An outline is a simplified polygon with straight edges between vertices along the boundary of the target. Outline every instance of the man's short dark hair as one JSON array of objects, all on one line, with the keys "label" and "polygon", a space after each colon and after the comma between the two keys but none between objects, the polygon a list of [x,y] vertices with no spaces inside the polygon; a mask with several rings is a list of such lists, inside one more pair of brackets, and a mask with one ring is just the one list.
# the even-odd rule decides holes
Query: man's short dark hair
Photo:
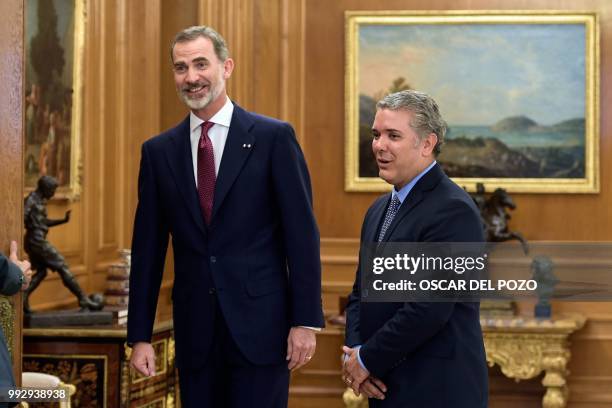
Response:
[{"label": "man's short dark hair", "polygon": [[394,93],[386,96],[376,104],[377,109],[386,109],[395,111],[400,110],[408,111],[412,113],[412,119],[409,124],[417,133],[421,140],[431,133],[436,134],[438,140],[434,148],[433,152],[435,156],[439,155],[441,146],[444,142],[444,138],[447,130],[447,125],[440,113],[437,103],[428,95],[422,92],[414,90],[406,90]]},{"label": "man's short dark hair", "polygon": [[229,51],[225,41],[221,35],[211,27],[205,26],[192,26],[177,33],[171,45],[170,50],[171,58],[173,62],[173,54],[174,46],[178,43],[182,43],[195,40],[200,37],[207,38],[212,42],[215,52],[220,61],[225,61],[229,56]]}]

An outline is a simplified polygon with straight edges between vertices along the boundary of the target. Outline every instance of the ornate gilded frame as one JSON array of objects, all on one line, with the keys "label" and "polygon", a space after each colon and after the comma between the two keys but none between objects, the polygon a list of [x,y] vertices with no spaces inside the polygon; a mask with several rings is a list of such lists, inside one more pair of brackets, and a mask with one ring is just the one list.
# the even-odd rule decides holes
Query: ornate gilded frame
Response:
[{"label": "ornate gilded frame", "polygon": [[455,182],[471,191],[475,191],[476,184],[480,182],[484,184],[488,192],[500,186],[513,193],[598,193],[600,188],[599,173],[599,23],[597,14],[593,12],[542,11],[352,11],[346,11],[345,16],[345,160],[345,190],[351,192],[376,192],[389,191],[390,186],[378,177],[360,177],[359,172],[359,54],[359,29],[365,25],[408,25],[413,24],[436,25],[461,24],[583,24],[585,28],[585,133],[584,156],[585,172],[583,178],[480,178],[474,177],[454,178]]},{"label": "ornate gilded frame", "polygon": [[[86,20],[86,0],[68,0],[73,6],[74,18],[73,22],[74,26],[72,42],[73,49],[71,94],[72,107],[70,111],[70,139],[69,174],[65,181],[60,180],[60,185],[53,199],[60,199],[79,200],[82,188],[82,144],[83,88],[84,43]],[[36,181],[42,174],[37,162],[36,171],[32,171],[32,157],[37,158],[31,153],[40,151],[42,144],[38,140],[31,144],[28,135],[28,110],[29,100],[32,96],[31,84],[27,73],[32,71],[29,53],[26,53],[25,63],[26,67],[26,87],[30,86],[29,93],[24,96],[25,121],[26,121],[24,142],[24,190],[26,195],[36,188]],[[26,18],[33,19],[32,12],[28,12],[27,1],[26,2]],[[57,174],[50,172],[48,174],[57,178]],[[24,45],[28,38],[27,32],[25,35]],[[28,20],[26,20],[26,31],[29,26]],[[30,51],[30,46],[26,44],[26,49]],[[40,162],[40,152],[38,158]]]}]

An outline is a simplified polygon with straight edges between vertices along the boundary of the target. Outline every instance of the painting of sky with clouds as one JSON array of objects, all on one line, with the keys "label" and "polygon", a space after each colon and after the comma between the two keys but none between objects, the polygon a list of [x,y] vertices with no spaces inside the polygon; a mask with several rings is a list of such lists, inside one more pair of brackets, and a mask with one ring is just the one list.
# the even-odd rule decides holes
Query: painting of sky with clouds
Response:
[{"label": "painting of sky with clouds", "polygon": [[371,125],[374,118],[376,101],[388,92],[409,88],[426,92],[436,100],[449,128],[439,161],[451,177],[544,178],[583,178],[585,173],[585,111],[586,33],[584,24],[497,24],[404,24],[394,25],[364,24],[359,27],[358,77],[360,138],[360,177],[373,177],[377,176],[377,166],[371,155]]},{"label": "painting of sky with clouds", "polygon": [[359,93],[372,97],[388,88],[395,78],[404,77],[411,88],[427,92],[439,103],[442,114],[449,124],[466,126],[485,125],[490,126],[507,117],[526,115],[540,125],[551,125],[573,118],[585,118],[585,27],[581,24],[438,24],[434,25],[418,24],[414,25],[362,25],[359,32]]}]

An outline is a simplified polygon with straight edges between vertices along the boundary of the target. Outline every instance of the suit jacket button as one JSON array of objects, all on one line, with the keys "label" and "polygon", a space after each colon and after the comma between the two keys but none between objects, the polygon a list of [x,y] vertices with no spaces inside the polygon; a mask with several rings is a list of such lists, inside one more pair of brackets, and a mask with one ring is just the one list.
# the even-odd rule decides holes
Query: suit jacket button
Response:
[{"label": "suit jacket button", "polygon": [[216,291],[216,289],[214,288],[210,288],[209,290],[209,294],[211,295],[215,295]]},{"label": "suit jacket button", "polygon": [[212,263],[216,263],[216,258],[215,256],[211,256],[210,258],[210,262]]}]

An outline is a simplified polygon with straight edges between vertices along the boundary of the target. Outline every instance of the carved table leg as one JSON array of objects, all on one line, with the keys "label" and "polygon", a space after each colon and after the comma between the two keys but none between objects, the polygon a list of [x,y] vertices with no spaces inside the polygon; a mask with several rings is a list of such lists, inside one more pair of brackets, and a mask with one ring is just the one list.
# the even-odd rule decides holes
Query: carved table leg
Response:
[{"label": "carved table leg", "polygon": [[129,362],[131,357],[131,353],[132,349],[125,343],[124,346],[124,357],[121,363],[121,373],[120,396],[120,408],[125,408],[129,407],[130,399],[130,389],[131,385],[130,376],[130,369]]},{"label": "carved table leg", "polygon": [[343,394],[343,399],[344,403],[347,408],[368,408],[368,399],[363,396],[363,394],[357,397],[351,388],[347,388]]},{"label": "carved table leg", "polygon": [[543,408],[563,408],[567,406],[568,394],[568,389],[566,381],[566,377],[568,373],[566,366],[570,356],[570,352],[559,345],[559,348],[555,347],[547,352],[547,355],[543,358],[542,365],[545,371],[545,375],[542,381],[543,386],[546,387],[546,392],[543,398]]}]

